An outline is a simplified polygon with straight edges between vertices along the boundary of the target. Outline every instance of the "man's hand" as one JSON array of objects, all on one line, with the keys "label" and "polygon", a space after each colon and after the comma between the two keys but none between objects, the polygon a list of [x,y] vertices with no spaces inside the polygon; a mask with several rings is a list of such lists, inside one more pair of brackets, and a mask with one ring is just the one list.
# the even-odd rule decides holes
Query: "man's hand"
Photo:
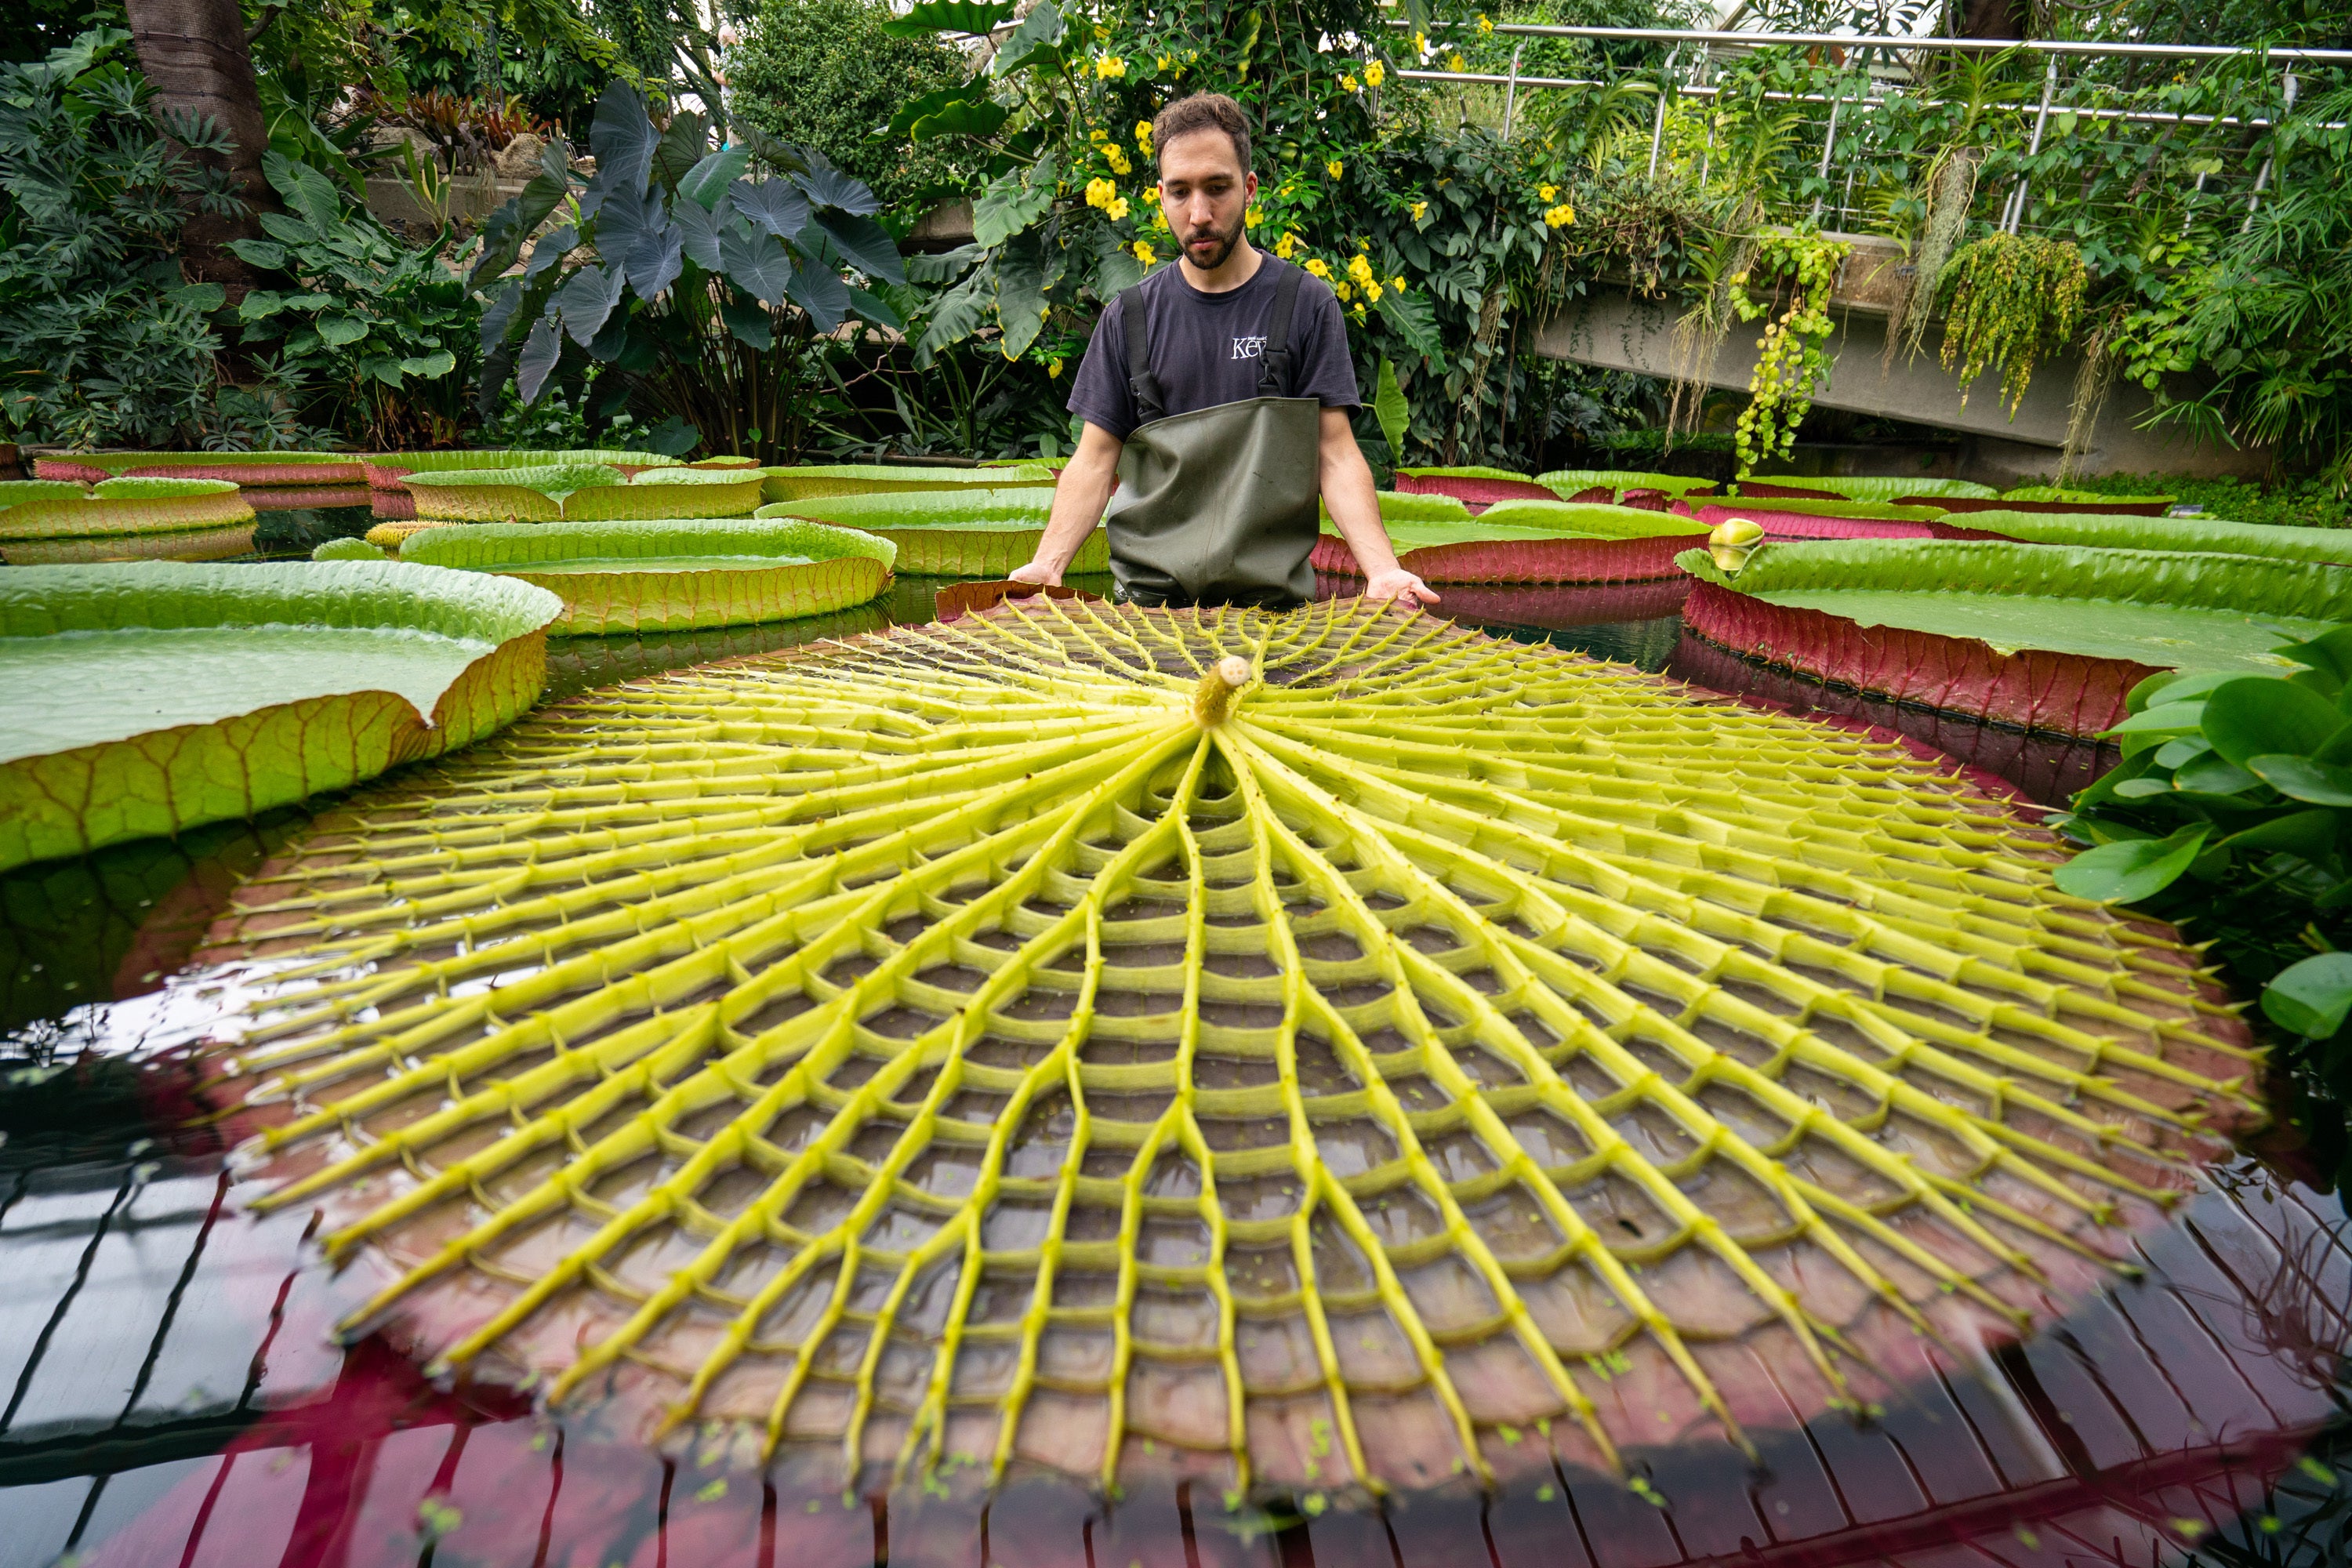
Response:
[{"label": "man's hand", "polygon": [[1030,562],[1009,574],[1009,581],[1045,585],[1062,585],[1064,573],[1101,519],[1115,484],[1122,443],[1097,425],[1085,424],[1076,450],[1056,481],[1050,518]]},{"label": "man's hand", "polygon": [[1062,585],[1062,574],[1060,570],[1044,562],[1034,560],[1008,573],[1008,581],[1048,586]]},{"label": "man's hand", "polygon": [[1366,598],[1377,601],[1393,601],[1404,607],[1433,606],[1439,603],[1439,596],[1418,576],[1399,567],[1375,573],[1368,578],[1364,593]]}]

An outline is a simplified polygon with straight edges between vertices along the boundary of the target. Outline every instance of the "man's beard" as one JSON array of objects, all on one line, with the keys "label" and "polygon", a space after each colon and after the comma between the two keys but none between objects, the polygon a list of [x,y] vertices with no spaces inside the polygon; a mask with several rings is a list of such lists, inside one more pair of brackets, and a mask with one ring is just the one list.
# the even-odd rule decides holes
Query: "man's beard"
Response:
[{"label": "man's beard", "polygon": [[[1224,263],[1238,242],[1245,226],[1246,214],[1239,217],[1230,231],[1221,234],[1213,230],[1195,235],[1187,240],[1184,248],[1184,256],[1202,271],[1213,271]],[[1204,262],[1193,252],[1192,246],[1204,239],[1216,239],[1222,242],[1212,259]]]}]

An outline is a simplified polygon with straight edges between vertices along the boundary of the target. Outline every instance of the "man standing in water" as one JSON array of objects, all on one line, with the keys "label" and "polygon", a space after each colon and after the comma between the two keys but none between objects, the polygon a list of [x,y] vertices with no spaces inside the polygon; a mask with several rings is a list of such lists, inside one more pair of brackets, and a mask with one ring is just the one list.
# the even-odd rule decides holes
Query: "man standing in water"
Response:
[{"label": "man standing in water", "polygon": [[1231,98],[1202,92],[1169,104],[1153,123],[1162,209],[1181,247],[1181,260],[1125,290],[1101,314],[1067,406],[1085,422],[1078,447],[1061,476],[1050,521],[1032,562],[1013,572],[1014,581],[1055,584],[1099,518],[1107,525],[1118,599],[1147,606],[1234,604],[1286,608],[1311,599],[1319,499],[1367,574],[1367,597],[1434,605],[1438,595],[1398,564],[1379,514],[1373,481],[1349,426],[1359,395],[1341,312],[1330,287],[1244,238],[1245,216],[1257,189],[1246,120]]}]

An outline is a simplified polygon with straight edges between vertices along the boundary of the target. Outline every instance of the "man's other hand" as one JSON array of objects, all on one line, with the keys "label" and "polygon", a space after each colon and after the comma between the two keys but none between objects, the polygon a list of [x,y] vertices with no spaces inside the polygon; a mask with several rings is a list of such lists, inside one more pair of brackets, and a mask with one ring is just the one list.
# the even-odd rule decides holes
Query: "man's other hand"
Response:
[{"label": "man's other hand", "polygon": [[1008,573],[1008,581],[1055,587],[1062,584],[1062,574],[1045,563],[1034,560]]},{"label": "man's other hand", "polygon": [[1374,574],[1368,579],[1364,593],[1366,598],[1377,601],[1393,601],[1407,608],[1437,605],[1440,597],[1418,576],[1400,567]]}]

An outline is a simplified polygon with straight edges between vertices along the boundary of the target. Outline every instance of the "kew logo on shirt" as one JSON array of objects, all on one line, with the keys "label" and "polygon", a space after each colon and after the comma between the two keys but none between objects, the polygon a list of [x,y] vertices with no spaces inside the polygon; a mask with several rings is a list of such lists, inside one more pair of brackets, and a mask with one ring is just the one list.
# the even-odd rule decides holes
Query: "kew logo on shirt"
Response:
[{"label": "kew logo on shirt", "polygon": [[1236,360],[1255,359],[1262,356],[1264,347],[1266,340],[1264,336],[1234,337],[1232,359]]}]

